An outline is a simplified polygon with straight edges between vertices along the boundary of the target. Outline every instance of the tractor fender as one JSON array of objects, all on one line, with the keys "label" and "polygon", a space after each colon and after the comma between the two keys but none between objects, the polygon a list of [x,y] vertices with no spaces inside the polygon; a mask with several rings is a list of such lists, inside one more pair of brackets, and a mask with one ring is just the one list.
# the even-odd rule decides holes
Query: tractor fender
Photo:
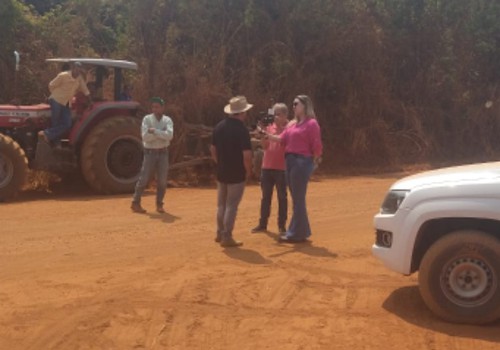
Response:
[{"label": "tractor fender", "polygon": [[91,109],[84,112],[83,116],[79,118],[72,128],[69,137],[69,143],[74,147],[79,148],[92,128],[100,122],[106,119],[119,116],[130,116],[138,118],[137,113],[140,108],[140,104],[137,102],[126,101],[120,102],[96,102]]}]

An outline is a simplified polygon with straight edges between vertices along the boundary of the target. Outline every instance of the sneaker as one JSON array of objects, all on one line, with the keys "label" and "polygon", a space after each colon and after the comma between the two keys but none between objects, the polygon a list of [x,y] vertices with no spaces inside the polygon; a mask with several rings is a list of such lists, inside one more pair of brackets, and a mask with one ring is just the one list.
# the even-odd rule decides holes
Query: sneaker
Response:
[{"label": "sneaker", "polygon": [[132,203],[131,208],[132,211],[136,213],[146,213],[146,210],[138,203]]},{"label": "sneaker", "polygon": [[223,247],[238,247],[243,245],[243,242],[237,241],[236,241],[232,238],[229,239],[220,241],[220,245]]},{"label": "sneaker", "polygon": [[254,227],[251,231],[251,233],[256,233],[265,232],[267,231],[267,227],[263,226],[259,224],[258,226]]},{"label": "sneaker", "polygon": [[287,231],[285,227],[284,226],[280,226],[282,227],[279,227],[279,234],[285,234]]},{"label": "sneaker", "polygon": [[164,206],[157,206],[156,212],[157,210],[157,212],[162,214],[166,212],[165,211],[163,207]]}]

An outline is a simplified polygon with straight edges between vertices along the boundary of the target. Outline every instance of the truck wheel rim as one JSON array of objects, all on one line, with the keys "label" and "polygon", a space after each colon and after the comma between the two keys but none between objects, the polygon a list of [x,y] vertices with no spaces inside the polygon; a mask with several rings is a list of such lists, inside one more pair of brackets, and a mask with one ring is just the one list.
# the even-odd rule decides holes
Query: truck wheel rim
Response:
[{"label": "truck wheel rim", "polygon": [[483,260],[475,258],[460,258],[452,261],[445,267],[441,282],[444,291],[447,298],[455,304],[465,307],[472,307],[484,304],[492,297],[496,289],[497,279],[489,265]]},{"label": "truck wheel rim", "polygon": [[2,188],[9,184],[12,179],[14,171],[14,167],[12,162],[6,157],[0,154],[0,188]]}]

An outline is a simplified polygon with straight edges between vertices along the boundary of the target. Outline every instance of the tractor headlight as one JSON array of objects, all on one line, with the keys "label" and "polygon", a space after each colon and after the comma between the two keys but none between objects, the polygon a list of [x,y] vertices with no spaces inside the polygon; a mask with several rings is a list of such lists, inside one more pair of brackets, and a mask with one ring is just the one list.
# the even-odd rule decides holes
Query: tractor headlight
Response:
[{"label": "tractor headlight", "polygon": [[408,190],[391,190],[387,195],[384,200],[381,207],[381,213],[384,214],[393,214],[397,211],[404,200],[406,196],[409,192]]}]

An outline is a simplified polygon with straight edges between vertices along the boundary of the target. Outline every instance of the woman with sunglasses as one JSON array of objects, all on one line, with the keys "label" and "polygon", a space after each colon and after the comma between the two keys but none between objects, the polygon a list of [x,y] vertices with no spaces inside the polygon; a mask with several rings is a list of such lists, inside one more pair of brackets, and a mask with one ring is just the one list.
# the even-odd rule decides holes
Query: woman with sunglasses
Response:
[{"label": "woman with sunglasses", "polygon": [[288,230],[278,238],[280,242],[295,243],[304,242],[311,235],[311,231],[308,218],[306,206],[306,197],[307,185],[313,170],[315,162],[322,154],[322,146],[320,128],[315,115],[311,99],[305,95],[299,95],[294,99],[293,106],[296,123],[290,125],[278,136],[265,133],[267,138],[272,141],[281,142],[285,148],[286,181],[289,187],[293,203],[293,215]]}]

